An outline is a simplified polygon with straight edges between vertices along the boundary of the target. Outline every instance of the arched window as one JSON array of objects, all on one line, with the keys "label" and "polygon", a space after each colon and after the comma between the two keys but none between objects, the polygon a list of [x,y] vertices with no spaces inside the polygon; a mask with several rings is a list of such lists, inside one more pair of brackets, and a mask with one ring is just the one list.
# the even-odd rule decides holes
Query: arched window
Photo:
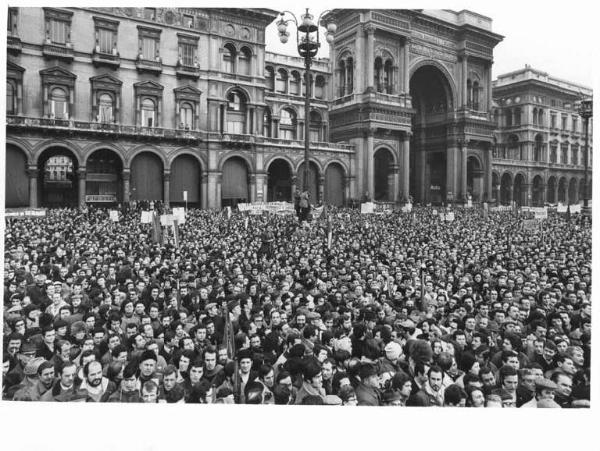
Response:
[{"label": "arched window", "polygon": [[156,127],[156,104],[152,99],[146,98],[142,100],[141,107],[141,125],[144,127]]},{"label": "arched window", "polygon": [[16,109],[15,106],[16,94],[15,90],[15,86],[12,82],[8,81],[7,80],[6,102],[6,114],[14,114]]},{"label": "arched window", "polygon": [[511,109],[507,109],[506,112],[506,125],[507,127],[511,127],[513,124],[512,115],[512,111]]},{"label": "arched window", "polygon": [[60,88],[55,88],[51,90],[50,101],[50,105],[51,117],[58,119],[68,119],[69,114],[68,107],[68,94],[64,89]]},{"label": "arched window", "polygon": [[310,113],[309,132],[310,142],[318,142],[322,141],[321,137],[322,121],[321,115],[316,111],[311,111]]},{"label": "arched window", "polygon": [[280,115],[280,124],[279,137],[283,139],[296,140],[297,120],[296,115],[294,111],[289,109],[282,109]]},{"label": "arched window", "polygon": [[245,133],[246,125],[246,98],[240,91],[234,90],[227,95],[227,126],[226,130],[230,133],[241,134]]},{"label": "arched window", "polygon": [[265,108],[264,112],[263,121],[263,136],[268,137],[272,137],[272,126],[271,128],[272,121],[272,117],[271,112],[269,108]]},{"label": "arched window", "polygon": [[290,85],[290,94],[295,95],[300,95],[300,85],[301,81],[300,79],[300,75],[297,71],[293,71],[291,72]]},{"label": "arched window", "polygon": [[393,94],[393,66],[392,61],[388,59],[385,63],[384,68],[384,84],[385,92],[388,94]]},{"label": "arched window", "polygon": [[318,99],[323,99],[324,97],[325,79],[322,75],[317,75],[315,79],[315,91],[314,96]]},{"label": "arched window", "polygon": [[374,67],[374,83],[373,83],[376,91],[379,92],[383,92],[384,88],[383,87],[383,66],[382,61],[380,57],[375,58]]},{"label": "arched window", "polygon": [[534,153],[534,161],[541,162],[542,160],[543,140],[542,136],[538,134],[535,138]]},{"label": "arched window", "polygon": [[539,109],[538,112],[538,126],[543,127],[544,125],[544,111],[541,109]]},{"label": "arched window", "polygon": [[353,66],[354,68],[353,57],[352,59],[351,57],[347,59],[346,64],[346,74],[347,78],[346,85],[346,93],[349,94],[353,93]]},{"label": "arched window", "polygon": [[473,90],[472,97],[472,109],[476,110],[477,112],[479,109],[479,84],[476,80],[475,82],[474,80],[472,90]]},{"label": "arched window", "polygon": [[579,163],[579,150],[577,145],[573,144],[571,148],[571,155],[572,153],[571,164],[574,165],[578,165]]},{"label": "arched window", "polygon": [[538,116],[537,109],[538,108],[533,108],[532,117],[532,121],[533,125],[537,125]]},{"label": "arched window", "polygon": [[276,84],[276,91],[282,93],[287,93],[287,88],[288,72],[283,69],[279,69],[277,73]]},{"label": "arched window", "polygon": [[271,92],[274,91],[275,87],[275,82],[274,69],[271,67],[266,67],[265,70],[265,77],[266,89]]},{"label": "arched window", "polygon": [[550,155],[550,162],[553,163],[557,163],[557,146],[556,144],[552,144],[551,146]]},{"label": "arched window", "polygon": [[223,72],[231,74],[235,74],[235,65],[236,51],[232,44],[225,44],[223,52]]},{"label": "arched window", "polygon": [[194,107],[191,103],[187,102],[182,102],[180,105],[180,128],[185,129],[194,129]]},{"label": "arched window", "polygon": [[564,164],[568,164],[568,145],[567,143],[563,143],[562,145],[561,143],[561,159],[560,163]]},{"label": "arched window", "polygon": [[112,123],[114,119],[113,114],[113,104],[114,104],[112,96],[106,93],[101,93],[98,99],[98,117],[98,121],[102,123]]},{"label": "arched window", "polygon": [[467,81],[467,104],[468,108],[472,108],[472,101],[473,103],[472,94],[472,82],[469,78]]},{"label": "arched window", "polygon": [[238,62],[238,73],[244,75],[251,75],[251,51],[247,47],[243,47],[239,53]]},{"label": "arched window", "polygon": [[346,61],[342,60],[339,63],[339,95],[340,97],[345,95],[346,89],[346,67],[345,62]]}]

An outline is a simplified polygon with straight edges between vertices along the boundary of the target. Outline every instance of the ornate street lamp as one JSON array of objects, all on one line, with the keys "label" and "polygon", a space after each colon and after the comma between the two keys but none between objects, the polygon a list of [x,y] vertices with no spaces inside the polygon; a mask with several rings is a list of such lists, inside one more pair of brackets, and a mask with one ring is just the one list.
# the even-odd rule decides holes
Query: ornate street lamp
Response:
[{"label": "ornate street lamp", "polygon": [[[322,15],[330,11],[323,11],[315,24],[314,20],[307,7],[305,14],[301,15],[301,22],[299,22],[294,14],[288,11],[284,11],[280,13],[280,19],[277,23],[277,28],[280,40],[283,44],[287,43],[290,34],[287,30],[288,24],[293,21],[296,25],[297,39],[297,49],[300,57],[304,58],[305,72],[305,126],[304,139],[305,143],[304,156],[304,171],[302,183],[302,189],[308,191],[309,183],[309,163],[310,141],[309,131],[310,105],[310,88],[311,83],[310,68],[320,46],[320,35],[319,26]],[[334,35],[337,29],[337,25],[330,21],[326,26],[325,38],[327,42],[331,44],[334,39]],[[290,15],[291,19],[285,19],[286,14]]]},{"label": "ornate street lamp", "polygon": [[593,102],[592,98],[580,100],[578,107],[578,112],[585,122],[585,140],[584,163],[585,167],[584,171],[584,204],[583,209],[585,214],[589,214],[588,198],[589,198],[588,176],[589,154],[589,120],[593,115]]}]

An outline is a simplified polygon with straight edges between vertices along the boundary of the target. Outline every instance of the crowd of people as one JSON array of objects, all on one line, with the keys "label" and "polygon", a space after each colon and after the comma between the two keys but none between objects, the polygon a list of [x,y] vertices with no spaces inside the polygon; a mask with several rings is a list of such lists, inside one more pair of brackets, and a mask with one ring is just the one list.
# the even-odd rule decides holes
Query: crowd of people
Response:
[{"label": "crowd of people", "polygon": [[359,210],[329,208],[313,221],[300,221],[293,215],[224,213],[190,209],[176,236],[165,231],[159,240],[151,225],[140,222],[141,207],[122,209],[118,223],[111,221],[107,209],[52,209],[42,218],[7,218],[5,234],[2,399],[32,401],[231,403],[259,404],[555,408],[590,407],[591,292],[591,218],[553,213],[536,228],[523,227],[523,214],[454,208],[454,221],[443,221],[433,207],[416,207],[410,212],[361,215]]}]

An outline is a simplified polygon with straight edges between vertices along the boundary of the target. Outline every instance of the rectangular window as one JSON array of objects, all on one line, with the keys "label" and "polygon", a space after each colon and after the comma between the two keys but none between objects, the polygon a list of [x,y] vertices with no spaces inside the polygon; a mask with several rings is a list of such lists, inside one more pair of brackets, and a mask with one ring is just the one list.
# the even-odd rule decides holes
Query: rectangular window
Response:
[{"label": "rectangular window", "polygon": [[310,129],[310,142],[319,142],[319,131],[314,129]]},{"label": "rectangular window", "polygon": [[106,105],[100,105],[99,109],[100,121],[102,123],[111,123],[113,118],[112,115],[112,106]]},{"label": "rectangular window", "polygon": [[183,18],[183,26],[187,28],[193,28],[194,24],[194,17],[190,15],[185,15],[184,13]]},{"label": "rectangular window", "polygon": [[244,123],[243,118],[234,116],[233,114],[228,114],[227,129],[228,133],[239,134],[243,134],[244,132]]},{"label": "rectangular window", "polygon": [[144,19],[151,20],[155,20],[156,14],[156,8],[144,8]]},{"label": "rectangular window", "polygon": [[146,60],[150,60],[154,61],[156,57],[156,51],[157,43],[155,39],[144,37],[142,40],[142,58]]},{"label": "rectangular window", "polygon": [[555,114],[551,114],[551,128],[556,128],[556,116]]},{"label": "rectangular window", "polygon": [[578,130],[578,122],[576,117],[573,117],[572,120],[572,132],[577,132]]},{"label": "rectangular window", "polygon": [[67,40],[68,28],[68,23],[58,20],[50,20],[50,30],[51,42],[57,44],[66,44]]},{"label": "rectangular window", "polygon": [[99,45],[101,53],[108,53],[108,54],[112,53],[113,45],[113,31],[106,29],[98,29],[99,39]]},{"label": "rectangular window", "polygon": [[562,116],[562,122],[561,126],[562,130],[567,130],[567,118],[566,116]]},{"label": "rectangular window", "polygon": [[67,101],[59,100],[51,100],[51,111],[53,118],[58,119],[68,119]]},{"label": "rectangular window", "polygon": [[155,112],[151,110],[147,110],[143,109],[141,112],[142,117],[142,121],[141,122],[143,127],[154,127],[155,123]]},{"label": "rectangular window", "polygon": [[196,46],[191,44],[187,44],[183,43],[184,44],[180,44],[181,57],[183,65],[188,66],[194,66],[195,62],[196,52]]},{"label": "rectangular window", "polygon": [[294,140],[295,138],[293,131],[294,130],[288,129],[280,129],[280,138],[290,140]]},{"label": "rectangular window", "polygon": [[180,111],[180,121],[182,128],[189,129],[193,129],[193,110],[190,108],[182,108]]}]

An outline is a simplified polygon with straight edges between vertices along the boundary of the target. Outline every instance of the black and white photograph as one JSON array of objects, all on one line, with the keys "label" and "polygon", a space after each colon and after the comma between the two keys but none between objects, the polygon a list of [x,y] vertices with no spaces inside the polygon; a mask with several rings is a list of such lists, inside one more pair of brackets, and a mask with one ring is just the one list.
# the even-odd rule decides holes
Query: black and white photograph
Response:
[{"label": "black and white photograph", "polygon": [[[116,413],[130,419],[144,411],[156,420],[136,431],[160,435],[160,417],[192,416],[198,429],[207,431],[203,418],[238,418],[219,432],[230,435],[245,417],[316,418],[299,437],[310,437],[310,428],[337,430],[328,418],[341,416],[360,429],[372,414],[393,430],[395,417],[407,428],[411,418],[448,423],[460,441],[467,437],[462,418],[493,419],[487,440],[527,419],[552,418],[543,428],[576,418],[591,423],[592,397],[592,317],[593,116],[594,12],[582,5],[484,2],[426,8],[400,3],[367,4],[267,2],[236,5],[133,3],[128,7],[81,4],[6,5],[6,77],[3,173],[3,235],[2,414],[30,431],[37,428],[36,409],[55,419],[53,436],[70,427],[57,418]],[[262,424],[252,431],[251,443],[269,439]],[[30,449],[10,441],[5,449]],[[293,429],[306,425],[289,420]]]}]

